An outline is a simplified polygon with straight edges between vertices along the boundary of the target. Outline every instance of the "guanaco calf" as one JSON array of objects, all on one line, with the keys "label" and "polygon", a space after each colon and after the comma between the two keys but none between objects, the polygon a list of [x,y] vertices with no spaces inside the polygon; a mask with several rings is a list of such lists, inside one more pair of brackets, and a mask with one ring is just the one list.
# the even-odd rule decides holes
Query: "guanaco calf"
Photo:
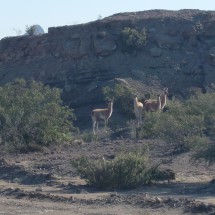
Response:
[{"label": "guanaco calf", "polygon": [[105,120],[104,121],[106,127],[108,125],[108,121],[112,114],[113,110],[113,99],[108,105],[108,107],[104,109],[96,109],[92,110],[91,117],[92,115],[93,129],[93,133],[96,134],[96,129],[98,132],[98,127],[99,121]]},{"label": "guanaco calf", "polygon": [[143,108],[143,103],[139,102],[137,98],[137,95],[135,95],[134,100],[134,111],[137,122],[138,127],[139,126],[142,120]]},{"label": "guanaco calf", "polygon": [[145,111],[152,111],[150,112],[160,111],[161,109],[161,95],[159,95],[161,94],[157,95],[157,100],[151,100],[153,99],[145,100],[143,104],[144,106]]}]

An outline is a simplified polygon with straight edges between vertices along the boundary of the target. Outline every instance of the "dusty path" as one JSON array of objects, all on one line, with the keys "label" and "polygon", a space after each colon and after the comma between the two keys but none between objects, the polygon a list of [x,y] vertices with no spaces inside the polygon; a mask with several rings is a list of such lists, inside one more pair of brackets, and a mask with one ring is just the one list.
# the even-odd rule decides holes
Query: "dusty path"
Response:
[{"label": "dusty path", "polygon": [[35,214],[56,215],[81,215],[85,214],[94,215],[120,215],[131,214],[136,215],[140,214],[145,215],[153,214],[156,215],[165,214],[167,215],[176,214],[180,215],[181,214],[179,210],[165,209],[166,208],[160,209],[150,209],[138,208],[134,206],[126,205],[116,205],[118,206],[112,205],[101,206],[93,205],[82,205],[74,204],[58,203],[39,201],[28,201],[21,199],[21,200],[1,198],[0,196],[0,215],[29,215]]},{"label": "dusty path", "polygon": [[140,147],[146,143],[142,141],[119,140],[114,142],[88,143],[81,145],[69,145],[52,148],[40,153],[34,153],[18,155],[2,155],[0,162],[0,215],[5,214],[50,214],[54,215],[81,214],[110,214],[140,214],[149,215],[153,214],[157,215],[184,214],[213,214],[215,211],[215,185],[209,183],[215,176],[215,166],[208,167],[203,164],[194,164],[190,162],[190,153],[186,153],[172,156],[167,153],[164,145],[157,143],[151,142],[150,148],[151,156],[154,162],[161,160],[165,160],[163,166],[176,172],[176,180],[170,184],[160,184],[148,186],[144,186],[131,190],[103,191],[85,186],[85,181],[77,176],[73,167],[69,164],[70,160],[76,158],[81,155],[85,155],[94,158],[106,157],[107,159],[113,157],[116,152],[122,148],[129,150],[135,147]]}]

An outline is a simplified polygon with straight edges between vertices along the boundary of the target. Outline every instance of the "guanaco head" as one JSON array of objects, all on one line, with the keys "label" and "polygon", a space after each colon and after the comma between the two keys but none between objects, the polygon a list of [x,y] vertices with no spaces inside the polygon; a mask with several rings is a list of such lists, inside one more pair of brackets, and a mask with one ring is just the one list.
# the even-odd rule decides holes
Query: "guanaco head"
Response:
[{"label": "guanaco head", "polygon": [[137,98],[138,97],[138,93],[133,93],[133,98]]},{"label": "guanaco head", "polygon": [[140,99],[138,98],[139,94],[137,93],[135,94],[133,94],[133,100],[136,104],[136,102],[140,102]]},{"label": "guanaco head", "polygon": [[136,102],[138,97],[138,93],[133,93],[133,101]]},{"label": "guanaco head", "polygon": [[167,97],[169,94],[169,92],[167,87],[166,86],[163,90],[164,93]]},{"label": "guanaco head", "polygon": [[108,106],[109,108],[113,106],[114,101],[114,97],[108,102]]}]

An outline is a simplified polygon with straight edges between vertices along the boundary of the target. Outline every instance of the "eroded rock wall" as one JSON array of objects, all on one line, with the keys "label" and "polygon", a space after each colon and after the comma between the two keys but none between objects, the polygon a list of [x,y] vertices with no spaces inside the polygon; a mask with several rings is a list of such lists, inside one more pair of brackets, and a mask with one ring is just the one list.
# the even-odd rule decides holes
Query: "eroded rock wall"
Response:
[{"label": "eroded rock wall", "polygon": [[[161,86],[168,86],[173,93],[181,93],[185,88],[194,87],[199,87],[204,89],[213,88],[215,81],[215,11],[186,10],[174,11],[156,10],[133,13],[127,13],[117,14],[98,21],[80,25],[58,27],[54,28],[49,28],[48,33],[40,36],[22,36],[5,38],[0,41],[0,85],[17,78],[32,78],[63,89],[63,98],[66,104],[75,109],[77,116],[81,119],[83,123],[90,123],[90,117],[89,113],[92,107],[103,101],[101,90],[103,86],[107,85],[116,78],[131,78],[137,80],[146,85],[149,84],[146,77],[156,77],[159,81]],[[139,30],[146,29],[147,33],[147,43],[143,48],[134,52],[130,53],[123,51],[120,39],[120,35],[125,26]]]}]

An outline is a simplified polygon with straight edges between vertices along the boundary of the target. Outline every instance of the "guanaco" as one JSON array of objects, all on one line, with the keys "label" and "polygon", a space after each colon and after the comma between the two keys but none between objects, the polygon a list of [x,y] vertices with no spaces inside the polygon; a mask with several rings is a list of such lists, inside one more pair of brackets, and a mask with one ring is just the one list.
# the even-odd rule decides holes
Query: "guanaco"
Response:
[{"label": "guanaco", "polygon": [[161,96],[159,93],[157,96],[157,100],[151,100],[153,99],[145,100],[143,104],[144,106],[145,111],[152,111],[150,112],[160,111],[161,109]]},{"label": "guanaco", "polygon": [[113,110],[113,99],[108,105],[108,107],[103,109],[96,109],[92,110],[91,117],[92,115],[93,129],[93,133],[96,134],[96,129],[98,132],[98,127],[99,121],[105,120],[104,121],[106,127],[108,125],[108,121],[112,114]]}]

